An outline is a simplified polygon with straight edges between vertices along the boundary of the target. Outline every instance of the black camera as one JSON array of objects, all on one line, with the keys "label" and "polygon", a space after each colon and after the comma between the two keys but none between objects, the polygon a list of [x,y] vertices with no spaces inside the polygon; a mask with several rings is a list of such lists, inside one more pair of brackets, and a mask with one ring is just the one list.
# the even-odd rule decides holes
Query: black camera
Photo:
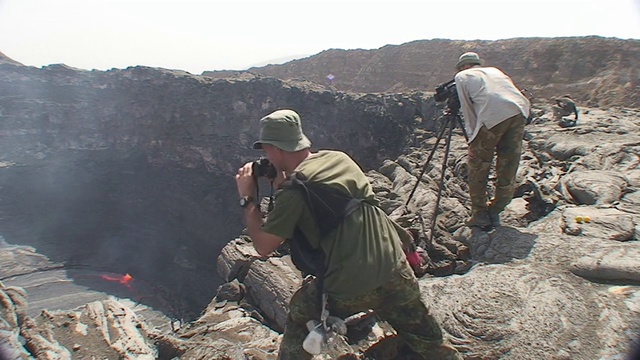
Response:
[{"label": "black camera", "polygon": [[442,102],[446,101],[448,109],[454,114],[458,112],[460,108],[460,103],[455,82],[455,78],[450,81],[439,85],[435,88],[436,92],[433,99],[437,102]]},{"label": "black camera", "polygon": [[277,171],[273,164],[266,158],[260,158],[252,163],[252,173],[254,177],[266,177],[270,179],[275,179],[277,176]]}]

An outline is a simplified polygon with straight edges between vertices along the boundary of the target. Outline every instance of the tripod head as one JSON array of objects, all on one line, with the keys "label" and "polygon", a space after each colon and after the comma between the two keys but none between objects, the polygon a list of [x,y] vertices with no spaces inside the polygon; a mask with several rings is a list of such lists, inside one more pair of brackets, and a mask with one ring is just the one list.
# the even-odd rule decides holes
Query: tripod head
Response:
[{"label": "tripod head", "polygon": [[458,96],[457,89],[455,82],[455,78],[445,83],[440,84],[435,88],[436,92],[433,99],[437,102],[444,102],[446,101],[448,113],[451,114],[457,114],[460,108],[460,101]]}]

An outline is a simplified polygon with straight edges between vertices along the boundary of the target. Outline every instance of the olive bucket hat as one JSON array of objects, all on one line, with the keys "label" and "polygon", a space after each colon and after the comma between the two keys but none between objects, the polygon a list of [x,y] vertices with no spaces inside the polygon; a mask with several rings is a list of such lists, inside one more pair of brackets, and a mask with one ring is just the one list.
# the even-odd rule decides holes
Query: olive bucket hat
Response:
[{"label": "olive bucket hat", "polygon": [[456,69],[460,71],[461,67],[469,64],[478,65],[483,65],[484,61],[483,60],[479,58],[478,54],[474,52],[466,52],[459,57],[459,61],[456,65]]},{"label": "olive bucket hat", "polygon": [[260,121],[260,139],[253,144],[253,149],[262,149],[262,144],[270,144],[288,152],[294,152],[311,147],[311,142],[302,131],[301,121],[298,113],[289,109],[278,110],[264,117]]}]

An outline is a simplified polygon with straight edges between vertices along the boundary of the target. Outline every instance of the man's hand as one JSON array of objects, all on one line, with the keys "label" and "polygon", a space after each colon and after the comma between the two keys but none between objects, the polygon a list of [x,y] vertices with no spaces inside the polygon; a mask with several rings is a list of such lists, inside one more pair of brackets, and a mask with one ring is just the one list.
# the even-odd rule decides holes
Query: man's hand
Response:
[{"label": "man's hand", "polygon": [[[262,230],[262,215],[259,208],[253,204],[251,204],[243,209],[244,217],[248,233],[252,240],[255,250],[262,256],[267,256],[280,246],[284,240],[277,236],[267,233]],[[254,196],[257,189],[257,184],[252,172],[252,161],[239,168],[235,178],[236,178],[238,193],[240,197],[247,196]],[[277,179],[283,177],[285,173],[279,172]]]},{"label": "man's hand", "polygon": [[239,169],[235,177],[237,185],[238,193],[240,197],[247,196],[255,196],[256,190],[256,180],[253,176],[252,171],[252,162],[248,162]]}]

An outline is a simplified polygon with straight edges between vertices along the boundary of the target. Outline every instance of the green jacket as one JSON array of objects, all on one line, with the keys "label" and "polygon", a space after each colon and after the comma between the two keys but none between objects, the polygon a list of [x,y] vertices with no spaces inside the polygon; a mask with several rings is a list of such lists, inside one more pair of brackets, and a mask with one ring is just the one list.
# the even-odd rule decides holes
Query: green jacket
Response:
[{"label": "green jacket", "polygon": [[330,296],[343,301],[374,289],[387,282],[393,273],[409,266],[402,249],[402,240],[394,222],[378,206],[372,206],[366,203],[377,204],[371,185],[359,166],[345,153],[337,151],[319,151],[303,161],[294,171],[304,174],[309,181],[327,184],[365,202],[341,223],[336,230],[321,238],[312,214],[302,193],[296,189],[284,187],[276,192],[273,210],[268,215],[262,230],[285,239],[291,239],[296,228],[300,229],[313,248],[322,248],[326,259],[326,272],[324,280],[324,290]]}]

